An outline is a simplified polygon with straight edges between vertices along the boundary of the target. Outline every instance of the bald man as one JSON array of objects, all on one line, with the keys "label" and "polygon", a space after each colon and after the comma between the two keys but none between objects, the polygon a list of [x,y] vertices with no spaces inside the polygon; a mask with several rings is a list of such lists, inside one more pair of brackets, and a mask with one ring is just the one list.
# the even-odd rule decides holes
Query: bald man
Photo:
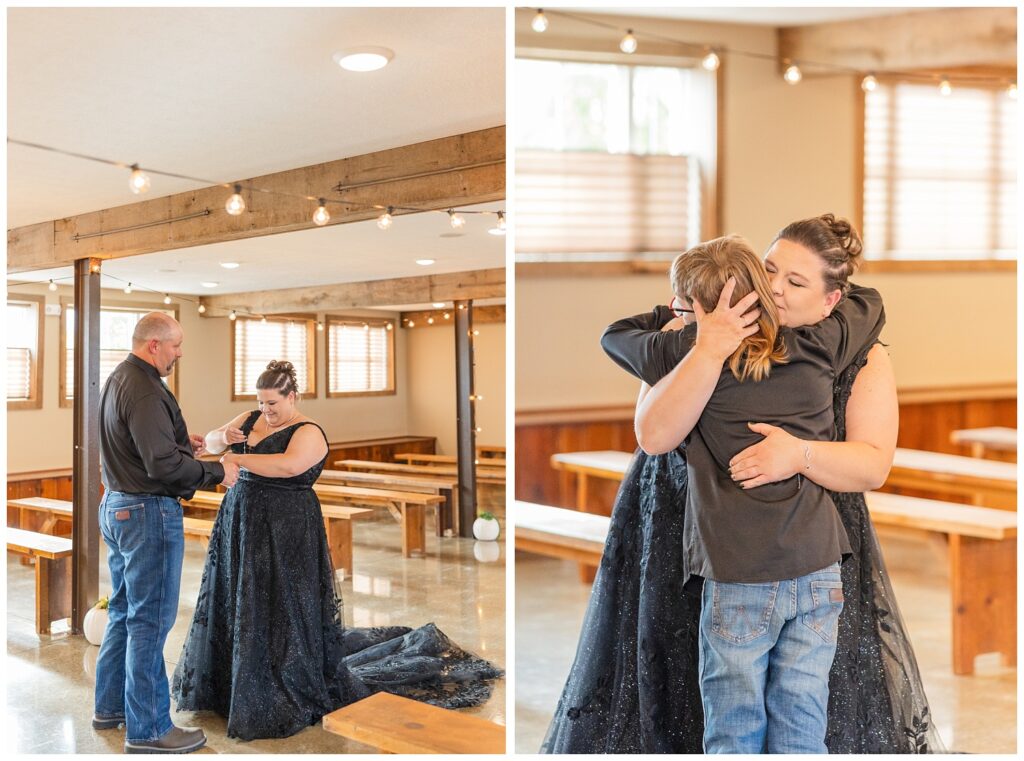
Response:
[{"label": "bald man", "polygon": [[107,548],[112,587],[109,603],[109,621],[97,661],[94,728],[107,729],[126,724],[125,753],[186,753],[202,747],[207,740],[202,730],[176,727],[171,721],[169,689],[163,655],[164,644],[177,614],[184,544],[181,498],[190,499],[198,488],[233,485],[238,477],[238,466],[194,459],[203,452],[204,437],[189,434],[176,399],[164,382],[182,354],[183,331],[177,321],[162,312],[146,314],[135,326],[132,353],[111,373],[102,390],[100,402],[100,454],[105,491],[98,519]]}]

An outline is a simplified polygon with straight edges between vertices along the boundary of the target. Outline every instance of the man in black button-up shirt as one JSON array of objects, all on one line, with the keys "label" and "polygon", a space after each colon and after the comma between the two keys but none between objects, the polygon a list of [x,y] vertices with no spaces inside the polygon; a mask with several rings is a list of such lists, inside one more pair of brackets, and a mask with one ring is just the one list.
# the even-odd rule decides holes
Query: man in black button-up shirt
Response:
[{"label": "man in black button-up shirt", "polygon": [[236,465],[197,461],[194,457],[203,451],[203,437],[189,434],[175,397],[163,382],[181,355],[183,331],[175,319],[155,311],[141,318],[134,331],[132,353],[116,368],[105,383],[100,400],[100,448],[104,494],[99,517],[101,531],[107,546],[112,588],[109,603],[109,621],[97,662],[94,728],[104,729],[126,724],[125,752],[188,752],[200,748],[207,741],[202,730],[175,727],[170,719],[168,686],[162,651],[177,612],[184,544],[181,498],[190,498],[198,488],[234,484],[239,473]]}]

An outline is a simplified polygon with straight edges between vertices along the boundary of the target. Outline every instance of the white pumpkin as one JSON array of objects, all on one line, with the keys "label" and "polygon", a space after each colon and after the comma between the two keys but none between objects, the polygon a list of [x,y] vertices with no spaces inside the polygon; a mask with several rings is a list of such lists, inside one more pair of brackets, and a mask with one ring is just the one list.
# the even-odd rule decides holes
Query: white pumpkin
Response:
[{"label": "white pumpkin", "polygon": [[499,536],[500,526],[497,520],[493,518],[478,518],[474,521],[473,528],[473,532],[475,539],[483,541],[493,541]]},{"label": "white pumpkin", "polygon": [[108,609],[95,606],[86,613],[83,624],[83,633],[89,643],[97,646],[101,645],[104,635],[108,620]]},{"label": "white pumpkin", "polygon": [[475,541],[473,551],[477,561],[486,563],[495,562],[500,559],[500,544],[494,541]]}]

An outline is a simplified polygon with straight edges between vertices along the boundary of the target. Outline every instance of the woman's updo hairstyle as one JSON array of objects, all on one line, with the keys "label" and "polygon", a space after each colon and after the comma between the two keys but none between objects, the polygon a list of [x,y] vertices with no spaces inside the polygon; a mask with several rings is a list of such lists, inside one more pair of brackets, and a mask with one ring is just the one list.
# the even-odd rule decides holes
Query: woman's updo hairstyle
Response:
[{"label": "woman's updo hairstyle", "polygon": [[778,233],[771,245],[780,239],[793,242],[803,246],[818,256],[823,261],[823,276],[825,284],[825,292],[829,293],[837,289],[845,295],[849,289],[849,278],[859,267],[862,260],[863,245],[860,235],[848,220],[836,217],[831,213],[791,223]]},{"label": "woman's updo hairstyle", "polygon": [[261,390],[276,389],[282,396],[286,396],[293,391],[299,397],[296,372],[292,362],[272,360],[268,364],[266,370],[257,378],[256,388]]}]

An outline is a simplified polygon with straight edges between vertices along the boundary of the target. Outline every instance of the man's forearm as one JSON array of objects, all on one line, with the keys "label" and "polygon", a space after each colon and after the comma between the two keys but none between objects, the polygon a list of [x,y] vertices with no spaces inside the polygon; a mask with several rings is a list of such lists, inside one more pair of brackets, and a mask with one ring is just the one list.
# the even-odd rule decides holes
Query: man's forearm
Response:
[{"label": "man's forearm", "polygon": [[694,428],[716,387],[722,371],[722,360],[698,349],[690,353],[664,378],[651,388],[637,408],[635,427],[638,443],[647,454],[662,454],[678,447]]}]

